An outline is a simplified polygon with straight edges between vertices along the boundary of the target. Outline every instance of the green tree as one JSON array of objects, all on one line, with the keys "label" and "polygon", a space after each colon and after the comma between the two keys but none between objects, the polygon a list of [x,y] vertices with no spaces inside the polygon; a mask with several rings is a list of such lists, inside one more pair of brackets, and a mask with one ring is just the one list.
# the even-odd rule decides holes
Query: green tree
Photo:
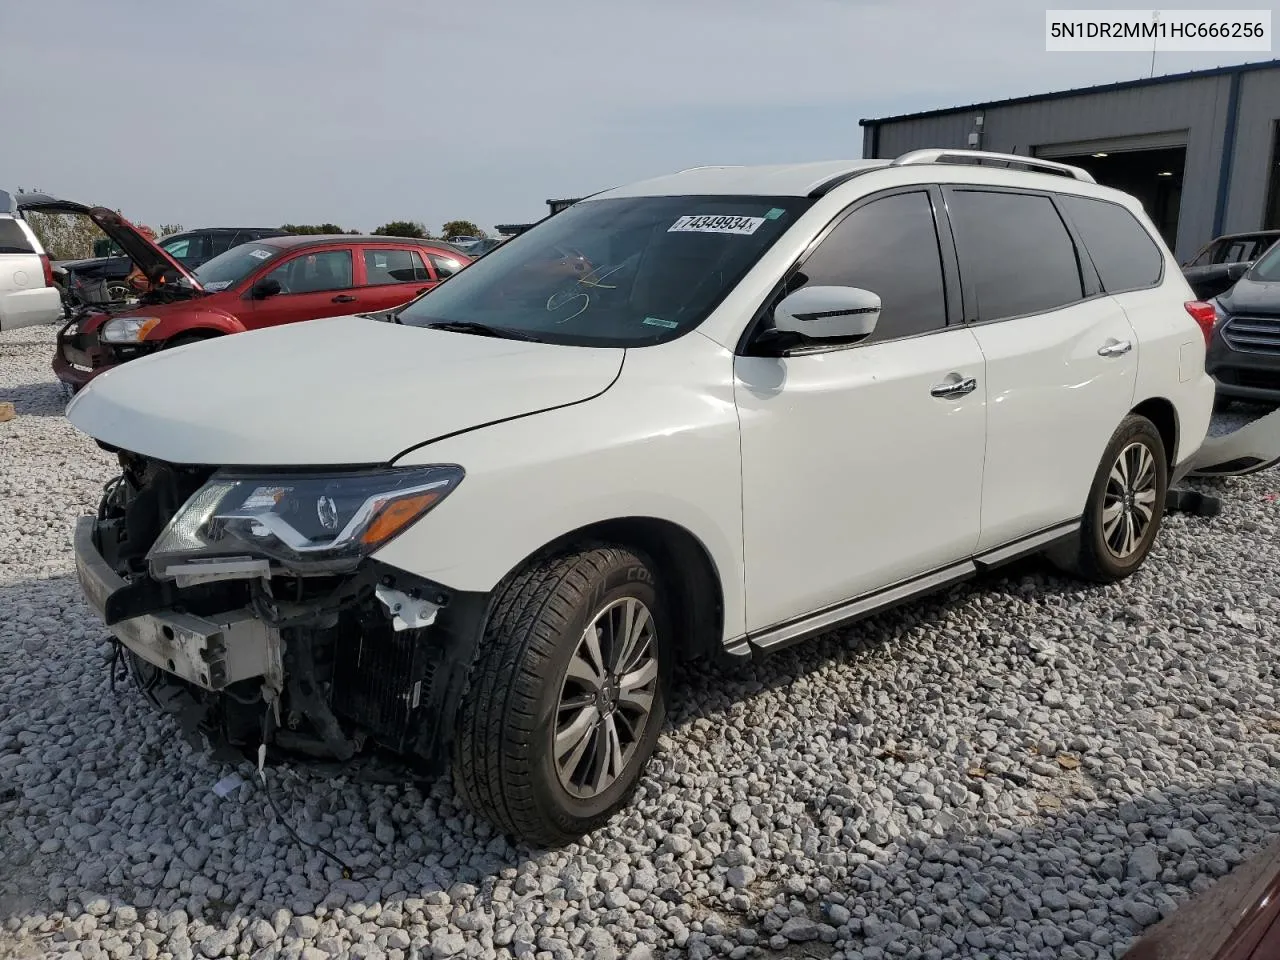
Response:
[{"label": "green tree", "polygon": [[163,237],[175,234],[182,233],[185,229],[182,224],[161,224],[158,230],[157,237]]},{"label": "green tree", "polygon": [[391,221],[376,228],[372,233],[376,235],[422,239],[430,237],[428,229],[422,222],[404,220],[402,221]]},{"label": "green tree", "polygon": [[94,242],[106,236],[89,218],[80,214],[53,214],[32,212],[25,215],[26,220],[38,238],[47,255],[53,260],[87,259],[94,256]]},{"label": "green tree", "polygon": [[449,240],[460,236],[474,237],[483,239],[487,236],[486,232],[479,228],[474,222],[467,220],[452,220],[444,224],[442,228],[442,239]]},{"label": "green tree", "polygon": [[359,230],[348,230],[335,224],[326,222],[321,224],[283,224],[280,229],[292,234],[305,235],[313,235],[348,234],[355,235],[359,234]]}]

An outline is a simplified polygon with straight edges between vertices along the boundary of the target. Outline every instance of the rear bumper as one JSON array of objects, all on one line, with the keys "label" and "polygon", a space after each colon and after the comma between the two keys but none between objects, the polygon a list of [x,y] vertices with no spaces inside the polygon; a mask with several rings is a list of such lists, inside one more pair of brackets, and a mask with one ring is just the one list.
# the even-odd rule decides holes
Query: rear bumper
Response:
[{"label": "rear bumper", "polygon": [[[281,638],[279,632],[258,619],[250,609],[240,609],[207,618],[171,611],[130,618],[107,628],[125,647],[156,667],[213,693],[239,681],[262,677],[278,689],[283,674]],[[77,520],[74,535],[74,554],[78,580],[88,604],[104,619],[109,596],[128,585],[114,572],[98,550],[92,538],[96,519],[88,515]]]},{"label": "rear bumper", "polygon": [[12,330],[31,326],[52,324],[64,317],[64,309],[59,291],[53,287],[31,288],[0,294],[0,331]]}]

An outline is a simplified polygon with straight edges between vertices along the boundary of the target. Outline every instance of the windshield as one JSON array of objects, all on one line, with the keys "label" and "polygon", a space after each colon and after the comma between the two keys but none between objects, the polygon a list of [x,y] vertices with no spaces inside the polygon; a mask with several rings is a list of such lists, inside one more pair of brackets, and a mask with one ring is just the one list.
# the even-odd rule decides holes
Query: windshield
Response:
[{"label": "windshield", "polygon": [[1256,262],[1247,275],[1250,280],[1265,282],[1275,282],[1280,281],[1280,241],[1270,247]]},{"label": "windshield", "polygon": [[402,310],[397,319],[406,325],[476,324],[551,343],[598,346],[641,346],[670,340],[696,327],[813,201],[792,197],[679,196],[605,199],[581,202],[498,247]]},{"label": "windshield", "polygon": [[233,248],[209,260],[192,272],[206,291],[215,292],[225,289],[236,284],[265,262],[281,253],[280,248],[260,243],[251,242]]}]

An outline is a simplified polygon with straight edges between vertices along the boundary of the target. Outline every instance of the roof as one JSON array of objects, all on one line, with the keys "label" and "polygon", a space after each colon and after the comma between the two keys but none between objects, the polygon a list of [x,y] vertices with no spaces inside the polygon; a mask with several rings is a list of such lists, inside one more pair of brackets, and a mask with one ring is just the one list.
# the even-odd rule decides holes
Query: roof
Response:
[{"label": "roof", "polygon": [[1247,231],[1220,235],[1210,242],[1223,241],[1227,241],[1250,238],[1265,237],[1280,237],[1280,230],[1259,230],[1255,231]]},{"label": "roof", "polygon": [[1069,98],[1084,95],[1103,93],[1189,80],[1280,68],[1280,58],[1266,61],[1253,62],[1112,83],[984,102],[912,113],[859,120],[860,126],[870,126],[906,120],[920,119],[1021,104]]},{"label": "roof", "polygon": [[252,242],[287,249],[305,245],[334,245],[342,243],[381,244],[417,244],[465,254],[462,250],[443,240],[352,234],[322,235],[294,234],[288,235],[267,237]]},{"label": "roof", "polygon": [[889,165],[889,160],[841,160],[788,164],[749,166],[711,166],[697,167],[612,189],[596,195],[591,199],[633,196],[728,195],[791,196],[803,197],[832,180],[862,171]]}]

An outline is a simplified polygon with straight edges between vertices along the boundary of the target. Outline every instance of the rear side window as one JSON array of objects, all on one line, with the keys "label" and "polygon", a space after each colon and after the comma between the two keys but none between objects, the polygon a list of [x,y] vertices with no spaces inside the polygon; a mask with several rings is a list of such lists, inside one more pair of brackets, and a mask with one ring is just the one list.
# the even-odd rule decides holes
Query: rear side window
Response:
[{"label": "rear side window", "polygon": [[364,249],[364,258],[366,273],[366,283],[370,285],[380,285],[416,281],[421,282],[431,280],[425,265],[417,252],[403,249]]},{"label": "rear side window", "polygon": [[1114,293],[1151,287],[1160,281],[1164,257],[1148,233],[1128,210],[1116,203],[1075,196],[1061,196],[1060,200],[1077,229],[1099,275],[1104,291]]},{"label": "rear side window", "polygon": [[461,261],[453,258],[440,255],[433,253],[429,253],[428,255],[432,263],[439,278],[442,280],[452,275],[460,270],[463,265]]},{"label": "rear side window", "polygon": [[947,320],[942,267],[932,205],[926,191],[893,194],[857,208],[834,227],[787,284],[786,294],[803,286],[834,285],[858,287],[878,294],[883,308],[875,330],[863,343],[887,340],[943,329]]},{"label": "rear side window", "polygon": [[977,321],[990,321],[1053,310],[1083,299],[1083,288],[1074,244],[1052,201],[1047,196],[993,191],[953,190],[947,199],[961,266],[970,294],[976,299]]},{"label": "rear side window", "polygon": [[36,252],[19,224],[14,219],[6,218],[0,218],[0,254],[30,254]]}]

